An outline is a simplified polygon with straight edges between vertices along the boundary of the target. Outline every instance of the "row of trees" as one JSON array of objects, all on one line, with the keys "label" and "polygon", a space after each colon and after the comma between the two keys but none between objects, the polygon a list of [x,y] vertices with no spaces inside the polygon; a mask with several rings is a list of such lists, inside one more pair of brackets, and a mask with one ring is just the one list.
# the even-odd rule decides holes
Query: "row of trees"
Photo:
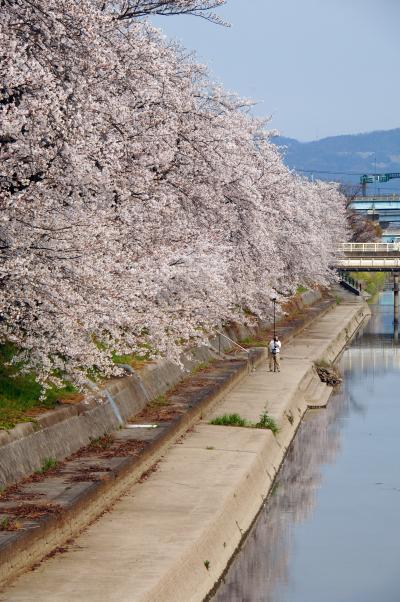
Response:
[{"label": "row of trees", "polygon": [[217,20],[211,10],[224,2],[194,1],[2,0],[0,4],[1,85],[0,90],[0,280],[0,339],[14,342],[23,352],[26,365],[34,368],[43,380],[50,374],[67,374],[77,382],[84,382],[87,367],[96,366],[108,375],[114,370],[110,354],[151,350],[176,360],[185,344],[194,344],[228,320],[244,321],[250,312],[263,318],[271,313],[271,296],[289,296],[299,284],[326,285],[331,277],[330,266],[337,242],[346,236],[344,199],[334,184],[303,180],[285,167],[279,151],[271,142],[265,123],[248,115],[248,103],[212,84],[205,70],[176,45],[168,44],[144,17],[149,14],[188,12]]}]

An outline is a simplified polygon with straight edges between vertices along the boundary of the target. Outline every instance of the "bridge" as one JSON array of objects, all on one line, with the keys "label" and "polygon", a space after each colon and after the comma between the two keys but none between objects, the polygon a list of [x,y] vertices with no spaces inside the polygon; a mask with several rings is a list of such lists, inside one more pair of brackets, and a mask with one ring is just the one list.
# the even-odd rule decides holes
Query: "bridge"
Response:
[{"label": "bridge", "polygon": [[400,195],[396,194],[386,195],[378,194],[380,195],[371,195],[366,197],[362,196],[358,196],[353,199],[349,206],[353,211],[379,223],[383,230],[383,237],[390,240],[400,240],[399,225],[400,227]]},{"label": "bridge", "polygon": [[361,272],[371,271],[374,272],[390,272],[395,273],[400,271],[400,243],[384,243],[342,243],[339,247],[339,257],[337,260],[337,268],[342,271]]},{"label": "bridge", "polygon": [[[399,284],[400,262],[400,243],[381,243],[343,243],[339,246],[336,267],[339,272],[388,272],[393,274],[394,310],[394,323],[398,325],[399,315]],[[357,292],[355,288],[354,292]]]}]

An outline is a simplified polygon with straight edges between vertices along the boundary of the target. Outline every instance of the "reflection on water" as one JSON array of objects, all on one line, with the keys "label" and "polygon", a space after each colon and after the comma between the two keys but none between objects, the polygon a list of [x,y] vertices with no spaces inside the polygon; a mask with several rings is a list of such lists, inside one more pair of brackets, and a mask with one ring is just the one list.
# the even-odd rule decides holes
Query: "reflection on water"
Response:
[{"label": "reflection on water", "polygon": [[212,602],[376,602],[400,602],[400,576],[398,568],[400,557],[400,472],[397,465],[400,452],[400,400],[397,392],[400,384],[400,354],[393,330],[393,310],[391,293],[382,293],[379,306],[372,306],[373,315],[368,324],[342,356],[340,367],[345,377],[343,385],[331,399],[327,409],[308,413],[287,455],[273,491],[214,598]]}]

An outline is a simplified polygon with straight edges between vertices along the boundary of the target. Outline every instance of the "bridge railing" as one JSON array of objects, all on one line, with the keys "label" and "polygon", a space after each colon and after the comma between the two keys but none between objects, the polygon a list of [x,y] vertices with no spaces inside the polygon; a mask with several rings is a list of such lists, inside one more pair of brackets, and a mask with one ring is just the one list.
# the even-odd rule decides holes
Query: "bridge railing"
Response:
[{"label": "bridge railing", "polygon": [[400,258],[388,258],[382,257],[380,258],[344,258],[336,260],[336,267],[341,270],[360,271],[400,271]]},{"label": "bridge railing", "polygon": [[400,243],[373,243],[369,242],[365,243],[349,243],[343,243],[339,245],[339,252],[344,253],[352,253],[356,254],[369,253],[391,253],[400,251]]},{"label": "bridge railing", "polygon": [[341,282],[346,284],[349,285],[352,290],[358,294],[362,291],[362,284],[358,281],[349,275],[349,273],[345,271],[339,269],[338,271],[340,280]]},{"label": "bridge railing", "polygon": [[400,200],[400,195],[398,194],[376,194],[378,195],[358,196],[358,195],[353,198],[352,201],[358,202],[359,201],[366,202],[370,201],[372,202],[376,200],[393,200],[397,201]]}]

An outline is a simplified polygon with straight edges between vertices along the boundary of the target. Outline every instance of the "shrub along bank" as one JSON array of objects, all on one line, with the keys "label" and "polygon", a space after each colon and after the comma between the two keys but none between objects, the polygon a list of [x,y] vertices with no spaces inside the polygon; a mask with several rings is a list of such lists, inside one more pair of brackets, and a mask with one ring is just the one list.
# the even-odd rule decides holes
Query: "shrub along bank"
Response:
[{"label": "shrub along bank", "polygon": [[350,274],[357,281],[361,282],[363,289],[367,292],[372,296],[375,296],[378,292],[382,290],[388,277],[387,273],[381,272],[359,272]]}]

